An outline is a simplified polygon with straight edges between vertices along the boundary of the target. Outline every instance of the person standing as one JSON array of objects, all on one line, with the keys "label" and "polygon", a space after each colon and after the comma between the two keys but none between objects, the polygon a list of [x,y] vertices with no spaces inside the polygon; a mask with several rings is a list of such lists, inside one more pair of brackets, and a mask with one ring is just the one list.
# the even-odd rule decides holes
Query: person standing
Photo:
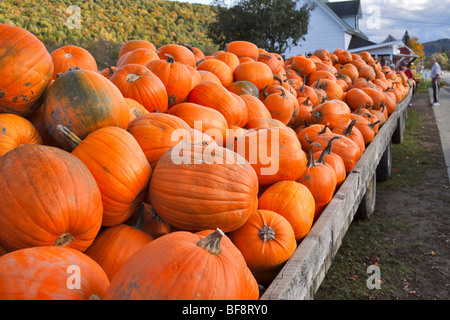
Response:
[{"label": "person standing", "polygon": [[432,90],[433,88],[433,101],[432,106],[439,106],[439,100],[440,80],[441,68],[439,64],[436,59],[437,58],[432,58],[431,61],[432,68],[431,68]]}]

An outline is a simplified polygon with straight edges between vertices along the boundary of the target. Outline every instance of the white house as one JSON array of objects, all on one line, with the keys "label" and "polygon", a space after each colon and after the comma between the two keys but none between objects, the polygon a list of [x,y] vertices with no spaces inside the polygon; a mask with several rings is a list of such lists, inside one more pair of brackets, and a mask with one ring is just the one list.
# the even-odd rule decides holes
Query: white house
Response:
[{"label": "white house", "polygon": [[418,58],[414,51],[405,45],[405,43],[401,40],[396,39],[390,35],[384,40],[384,41],[378,44],[374,44],[366,46],[350,49],[349,48],[349,52],[353,53],[357,53],[362,51],[366,51],[370,52],[373,57],[379,61],[383,65],[387,65],[394,64],[396,68],[402,63],[411,63]]},{"label": "white house", "polygon": [[[376,44],[368,40],[370,39],[359,29],[359,22],[362,16],[361,0],[331,2],[324,0],[309,0],[315,4],[315,9],[311,12],[310,21],[307,34],[304,41],[300,41],[298,46],[289,48],[283,55],[287,58],[294,55],[312,53],[317,49],[326,49],[332,52],[339,48],[346,50]],[[299,8],[306,2],[303,0],[299,0]]]}]

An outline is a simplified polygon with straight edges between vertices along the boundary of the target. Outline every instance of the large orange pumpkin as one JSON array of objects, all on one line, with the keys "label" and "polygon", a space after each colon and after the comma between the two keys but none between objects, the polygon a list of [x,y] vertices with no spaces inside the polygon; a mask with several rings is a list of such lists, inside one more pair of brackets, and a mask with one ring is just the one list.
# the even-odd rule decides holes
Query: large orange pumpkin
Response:
[{"label": "large orange pumpkin", "polygon": [[208,59],[201,62],[197,65],[197,70],[209,71],[216,75],[220,80],[223,86],[228,86],[234,81],[233,72],[229,65],[227,65],[224,61],[217,59]]},{"label": "large orange pumpkin", "polygon": [[225,144],[228,127],[228,124],[224,116],[218,111],[212,108],[189,102],[183,102],[169,109],[168,113],[180,118],[184,120],[192,129],[196,129],[211,136],[219,145],[224,146]]},{"label": "large orange pumpkin", "polygon": [[44,94],[52,77],[54,68],[51,56],[42,42],[29,32],[21,28],[4,24],[0,24],[0,75],[0,113],[12,113],[26,117],[30,115],[41,106]]},{"label": "large orange pumpkin", "polygon": [[54,69],[52,79],[56,79],[58,74],[68,72],[70,68],[74,67],[78,67],[85,70],[98,71],[97,63],[95,59],[90,52],[83,48],[78,46],[70,45],[66,45],[68,46],[63,46],[56,49],[51,53],[52,61],[53,59]]},{"label": "large orange pumpkin", "polygon": [[119,57],[121,57],[125,54],[138,48],[142,48],[149,49],[149,50],[156,51],[156,47],[150,42],[144,40],[140,40],[134,39],[133,40],[129,40],[124,43],[121,47],[119,53]]},{"label": "large orange pumpkin", "polygon": [[127,261],[112,280],[109,288],[104,296],[104,300],[245,300],[257,300],[259,296],[258,284],[248,268],[242,254],[225,234],[219,230],[207,230],[196,233],[181,231],[171,233],[154,240],[140,250]]},{"label": "large orange pumpkin", "polygon": [[311,124],[317,124],[328,125],[330,129],[347,125],[350,119],[351,115],[351,110],[346,103],[340,100],[333,99],[335,100],[329,100],[322,103],[313,108],[312,112],[312,116],[310,120]]},{"label": "large orange pumpkin", "polygon": [[256,204],[258,191],[258,180],[254,170],[247,161],[230,150],[219,146],[208,146],[201,144],[182,143],[170,149],[162,155],[153,173],[149,188],[149,200],[157,214],[170,224],[181,230],[196,231],[217,227],[226,232],[234,230],[243,225],[252,212]]},{"label": "large orange pumpkin", "polygon": [[187,99],[188,102],[198,104],[215,109],[221,113],[225,118],[229,126],[240,124],[244,115],[244,111],[239,103],[235,98],[232,93],[223,86],[214,82],[204,81],[197,85],[191,90]]},{"label": "large orange pumpkin", "polygon": [[73,249],[65,247],[53,247],[48,246],[27,248],[8,253],[0,258],[0,300],[100,300],[110,284],[107,276],[101,267],[93,260],[85,254]]},{"label": "large orange pumpkin", "polygon": [[12,150],[0,158],[0,192],[3,196],[0,202],[0,245],[9,251],[35,246],[65,246],[84,251],[92,242],[100,229],[103,209],[100,190],[94,178],[85,165],[76,157],[70,153],[54,147],[33,144],[19,147]]},{"label": "large orange pumpkin", "polygon": [[300,177],[306,168],[307,159],[300,143],[294,131],[289,128],[273,127],[271,128],[262,128],[254,130],[250,130],[237,140],[235,151],[250,162],[258,177],[259,184],[262,186],[269,185],[282,180],[294,180]]},{"label": "large orange pumpkin", "polygon": [[143,48],[138,48],[129,52],[117,63],[117,67],[119,68],[126,65],[131,64],[137,64],[145,66],[147,64],[151,61],[154,60],[159,60],[159,57],[156,52],[152,51],[151,49]]},{"label": "large orange pumpkin", "polygon": [[259,55],[259,51],[258,48],[254,43],[246,41],[238,40],[237,40],[235,41],[229,42],[226,46],[226,51],[235,54],[238,58],[247,57],[257,61]]},{"label": "large orange pumpkin", "polygon": [[103,209],[103,214],[102,225],[107,226],[114,226],[124,222],[134,213],[140,201],[144,198],[151,175],[152,169],[136,139],[126,130],[116,127],[109,126],[97,129],[81,141],[69,131],[65,127],[60,130],[73,142],[75,147],[71,153],[83,162],[93,175],[98,185],[102,195]]},{"label": "large orange pumpkin", "polygon": [[251,61],[247,62],[241,63],[233,70],[234,81],[248,81],[254,84],[260,91],[264,89],[267,85],[271,85],[273,82],[273,75],[272,71],[269,66],[261,62],[255,61]]},{"label": "large orange pumpkin", "polygon": [[196,65],[196,59],[193,51],[190,50],[187,46],[175,44],[167,44],[157,49],[156,53],[158,54],[159,58],[163,60],[167,59],[167,55],[170,55],[176,61],[183,64],[193,66],[195,69]]},{"label": "large orange pumpkin", "polygon": [[166,88],[162,81],[152,72],[145,66],[137,64],[128,64],[121,67],[111,76],[110,81],[116,85],[125,98],[130,98],[135,100],[141,104],[150,112],[156,111],[165,112],[168,108],[168,96]]},{"label": "large orange pumpkin", "polygon": [[56,79],[47,92],[44,104],[44,110],[46,127],[50,135],[65,149],[71,151],[71,146],[57,130],[57,126],[61,124],[68,128],[82,140],[90,133],[101,127],[108,126],[116,126],[123,129],[127,129],[130,117],[126,103],[122,94],[116,86],[98,72],[86,70],[71,70]]},{"label": "large orange pumpkin", "polygon": [[150,61],[146,66],[148,69],[161,79],[166,88],[168,97],[168,103],[169,107],[185,101],[192,87],[192,78],[190,70],[182,63],[175,60],[173,56],[169,55],[164,59]]}]

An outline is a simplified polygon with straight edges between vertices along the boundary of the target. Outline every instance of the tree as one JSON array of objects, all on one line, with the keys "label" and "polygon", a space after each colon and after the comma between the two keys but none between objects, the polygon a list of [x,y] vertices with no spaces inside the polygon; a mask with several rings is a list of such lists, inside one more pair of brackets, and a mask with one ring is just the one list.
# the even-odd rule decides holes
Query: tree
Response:
[{"label": "tree", "polygon": [[216,44],[223,48],[229,42],[237,40],[242,40],[252,42],[260,48],[276,53],[283,54],[289,46],[297,44],[307,34],[310,15],[310,11],[314,9],[314,5],[309,2],[307,2],[297,9],[297,1],[293,0],[237,0],[233,6],[226,6],[224,0],[214,0],[214,4],[217,11],[216,20],[208,25],[208,35],[212,40]]},{"label": "tree", "polygon": [[411,38],[409,34],[408,30],[406,30],[404,35],[403,36],[402,40],[404,44],[408,46],[408,44]]}]

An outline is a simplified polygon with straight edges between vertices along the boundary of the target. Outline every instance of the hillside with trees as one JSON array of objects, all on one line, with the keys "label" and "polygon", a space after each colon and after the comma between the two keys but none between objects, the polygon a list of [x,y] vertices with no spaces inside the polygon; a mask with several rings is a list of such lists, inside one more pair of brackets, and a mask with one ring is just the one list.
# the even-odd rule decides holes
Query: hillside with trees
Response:
[{"label": "hillside with trees", "polygon": [[[217,48],[207,36],[207,25],[216,16],[211,6],[173,1],[153,0],[93,0],[78,2],[67,0],[1,0],[0,5],[0,23],[22,27],[37,36],[46,46],[49,51],[66,44],[78,45],[85,48],[93,54],[98,64],[102,65],[106,62],[113,65],[117,59],[120,46],[126,41],[132,39],[140,39],[152,42],[157,47],[170,43],[185,44],[200,48],[206,53],[214,52]],[[70,8],[74,4],[79,5],[79,28],[69,28],[73,24],[75,11]]]}]

